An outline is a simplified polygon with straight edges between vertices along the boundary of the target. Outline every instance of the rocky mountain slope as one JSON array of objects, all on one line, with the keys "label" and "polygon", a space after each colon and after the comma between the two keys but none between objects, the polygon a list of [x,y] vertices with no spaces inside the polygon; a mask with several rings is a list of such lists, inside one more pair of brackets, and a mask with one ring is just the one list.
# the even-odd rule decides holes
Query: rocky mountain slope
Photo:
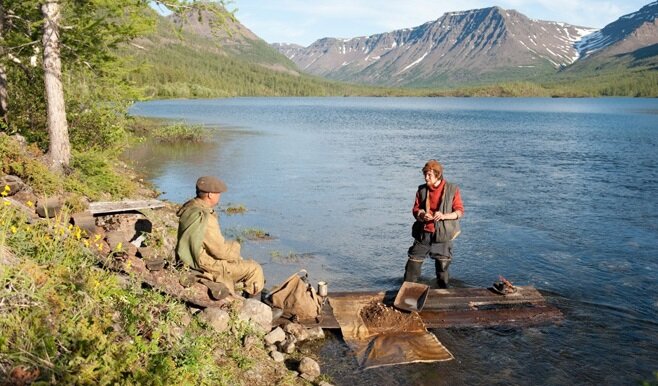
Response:
[{"label": "rocky mountain slope", "polygon": [[658,2],[654,2],[600,30],[555,22],[530,19],[517,11],[495,7],[458,12],[447,13],[438,19],[413,28],[351,39],[323,38],[306,47],[278,43],[273,46],[295,63],[302,71],[333,79],[396,86],[449,86],[510,80],[529,79],[552,75],[595,53],[615,54],[649,46],[657,42],[656,23],[656,10]]},{"label": "rocky mountain slope", "polygon": [[583,39],[575,45],[583,59],[593,55],[601,55],[610,56],[634,51],[651,45],[658,44],[658,1],[655,1],[643,7],[638,11],[621,17],[614,22],[609,24],[602,29],[591,34],[583,38]]}]

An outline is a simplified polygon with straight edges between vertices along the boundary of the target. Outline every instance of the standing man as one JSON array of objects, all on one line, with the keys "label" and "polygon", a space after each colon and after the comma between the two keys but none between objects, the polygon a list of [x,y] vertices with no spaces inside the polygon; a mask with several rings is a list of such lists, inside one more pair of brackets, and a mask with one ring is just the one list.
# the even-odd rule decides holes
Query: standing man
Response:
[{"label": "standing man", "polygon": [[447,288],[449,280],[448,268],[451,263],[453,240],[459,233],[459,219],[463,216],[464,210],[463,204],[458,186],[447,182],[443,177],[443,167],[438,161],[432,159],[425,164],[422,170],[426,183],[418,187],[412,212],[416,220],[412,228],[414,242],[408,251],[408,259],[405,269],[404,281],[417,282],[420,276],[422,264],[427,255],[434,259],[438,288]]},{"label": "standing man", "polygon": [[264,277],[262,267],[256,262],[252,260],[244,261],[240,255],[240,244],[233,240],[225,240],[221,232],[217,215],[214,208],[220,200],[221,193],[225,192],[227,188],[223,181],[211,176],[205,176],[198,179],[196,185],[196,197],[186,202],[178,211],[179,221],[176,254],[185,264],[196,270],[201,271],[206,278],[225,286],[230,293],[234,293],[234,285],[238,282],[244,283],[244,291],[251,297],[255,297],[259,299],[260,293],[264,286]]}]

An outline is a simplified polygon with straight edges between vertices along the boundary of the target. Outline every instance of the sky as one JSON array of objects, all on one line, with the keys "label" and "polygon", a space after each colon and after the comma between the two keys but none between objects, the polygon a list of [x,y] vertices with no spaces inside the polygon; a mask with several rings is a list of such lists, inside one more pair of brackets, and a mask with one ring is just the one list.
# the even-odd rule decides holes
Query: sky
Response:
[{"label": "sky", "polygon": [[294,43],[306,46],[323,37],[348,38],[371,35],[406,28],[414,27],[437,19],[447,12],[451,12],[491,7],[496,5],[506,9],[515,9],[530,18],[560,22],[586,27],[601,28],[623,15],[636,11],[653,0],[455,0],[272,0],[234,0],[228,5],[228,9],[237,9],[235,14],[240,22],[268,43]]}]

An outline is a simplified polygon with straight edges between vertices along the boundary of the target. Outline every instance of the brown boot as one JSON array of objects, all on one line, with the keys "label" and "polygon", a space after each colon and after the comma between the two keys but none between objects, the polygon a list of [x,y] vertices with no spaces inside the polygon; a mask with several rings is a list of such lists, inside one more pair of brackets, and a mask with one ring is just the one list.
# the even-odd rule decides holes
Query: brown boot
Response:
[{"label": "brown boot", "polygon": [[201,281],[207,288],[208,286],[210,297],[214,300],[222,300],[229,296],[230,292],[228,288],[225,284],[219,282],[215,282],[210,280],[203,280]]}]

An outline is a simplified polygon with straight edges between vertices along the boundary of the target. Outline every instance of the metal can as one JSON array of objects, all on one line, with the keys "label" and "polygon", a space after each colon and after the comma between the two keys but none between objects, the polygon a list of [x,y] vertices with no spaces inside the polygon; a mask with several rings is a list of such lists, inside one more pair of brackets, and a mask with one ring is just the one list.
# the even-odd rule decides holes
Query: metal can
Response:
[{"label": "metal can", "polygon": [[318,282],[318,291],[317,291],[319,296],[326,297],[328,293],[328,290],[327,283],[323,281],[319,281],[321,282]]}]

